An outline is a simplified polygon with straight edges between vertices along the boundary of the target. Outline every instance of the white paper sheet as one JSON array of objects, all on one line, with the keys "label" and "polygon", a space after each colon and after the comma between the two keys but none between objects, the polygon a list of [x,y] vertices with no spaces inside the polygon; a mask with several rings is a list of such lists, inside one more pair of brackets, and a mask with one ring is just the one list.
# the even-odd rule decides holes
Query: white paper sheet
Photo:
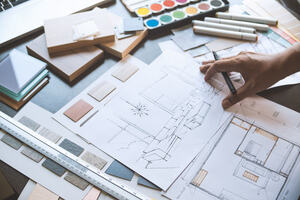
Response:
[{"label": "white paper sheet", "polygon": [[[246,99],[230,110],[237,113],[233,121],[223,128],[211,139],[206,148],[201,151],[196,158],[169,189],[165,194],[168,198],[181,200],[188,199],[244,199],[248,200],[253,199],[269,200],[276,199],[286,199],[297,200],[300,194],[298,189],[300,186],[299,178],[300,172],[300,157],[299,153],[300,135],[300,114],[291,110],[260,97],[252,97]],[[205,178],[194,179],[200,171],[205,173]]]},{"label": "white paper sheet", "polygon": [[[185,168],[192,161],[199,151],[215,133],[219,126],[231,115],[222,109],[220,100],[228,90],[224,83],[214,79],[212,83],[218,87],[214,88],[204,81],[203,76],[199,71],[199,65],[189,57],[175,52],[165,52],[148,67],[138,71],[112,99],[104,105],[97,104],[86,95],[88,88],[54,115],[55,119],[68,128],[121,162],[159,187],[165,190],[171,185]],[[83,99],[96,106],[100,111],[81,127],[70,120],[62,113],[79,99]]]}]

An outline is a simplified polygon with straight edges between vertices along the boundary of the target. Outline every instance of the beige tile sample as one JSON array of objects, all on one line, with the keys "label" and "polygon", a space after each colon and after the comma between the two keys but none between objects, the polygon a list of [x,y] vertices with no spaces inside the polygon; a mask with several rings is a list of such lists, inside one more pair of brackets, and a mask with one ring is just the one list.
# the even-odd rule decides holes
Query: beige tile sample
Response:
[{"label": "beige tile sample", "polygon": [[89,95],[95,99],[100,102],[101,101],[112,92],[116,89],[116,86],[115,86],[111,83],[107,81],[103,81],[97,85],[88,92]]},{"label": "beige tile sample", "polygon": [[136,73],[139,69],[137,66],[130,64],[126,63],[126,64],[121,65],[118,69],[113,72],[112,71],[112,76],[113,76],[123,82],[127,81],[130,77]]},{"label": "beige tile sample", "polygon": [[91,189],[84,198],[83,200],[97,200],[101,192],[100,190],[94,187],[92,188]]},{"label": "beige tile sample", "polygon": [[53,193],[37,183],[35,187],[29,197],[28,200],[58,200],[59,198],[59,196]]},{"label": "beige tile sample", "polygon": [[71,119],[72,121],[76,122],[78,121],[91,110],[94,108],[88,103],[81,99],[70,107],[69,109],[64,112],[64,116],[65,115]]}]

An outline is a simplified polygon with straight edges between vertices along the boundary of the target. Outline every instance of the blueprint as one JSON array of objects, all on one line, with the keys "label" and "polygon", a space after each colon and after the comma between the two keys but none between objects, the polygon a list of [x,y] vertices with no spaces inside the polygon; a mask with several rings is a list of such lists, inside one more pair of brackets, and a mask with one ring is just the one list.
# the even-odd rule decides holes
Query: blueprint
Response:
[{"label": "blueprint", "polygon": [[[149,66],[139,71],[127,81],[125,85],[104,102],[97,102],[87,94],[91,87],[89,87],[54,115],[55,119],[69,129],[136,172],[162,189],[166,191],[193,159],[231,115],[229,112],[223,110],[220,102],[228,91],[223,82],[217,79],[213,79],[210,84],[204,82],[203,76],[199,71],[199,64],[187,57],[175,52],[166,52],[161,55]],[[82,99],[95,107],[84,118],[76,123],[71,120],[62,113],[80,99]],[[95,82],[103,81],[103,76]]]}]

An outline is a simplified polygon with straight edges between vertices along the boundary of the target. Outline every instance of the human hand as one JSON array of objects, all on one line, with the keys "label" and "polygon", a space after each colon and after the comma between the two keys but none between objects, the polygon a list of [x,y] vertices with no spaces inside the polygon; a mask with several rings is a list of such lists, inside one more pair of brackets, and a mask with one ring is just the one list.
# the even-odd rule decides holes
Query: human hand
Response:
[{"label": "human hand", "polygon": [[203,62],[204,65],[200,67],[200,71],[205,74],[205,80],[207,81],[215,74],[221,72],[239,72],[243,77],[245,81],[244,85],[240,87],[235,95],[230,94],[222,101],[222,105],[224,109],[228,108],[247,97],[255,94],[266,89],[286,76],[290,74],[289,70],[285,71],[284,67],[285,63],[285,59],[282,59],[282,54],[269,55],[247,52],[241,52],[239,55],[228,58],[221,59],[217,61],[209,61]]}]

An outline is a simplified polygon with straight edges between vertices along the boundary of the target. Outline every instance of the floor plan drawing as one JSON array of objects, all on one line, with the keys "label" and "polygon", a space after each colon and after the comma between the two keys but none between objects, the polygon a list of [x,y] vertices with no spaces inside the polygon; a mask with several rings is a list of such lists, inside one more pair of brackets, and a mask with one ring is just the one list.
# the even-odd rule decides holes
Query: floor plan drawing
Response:
[{"label": "floor plan drawing", "polygon": [[293,144],[238,118],[233,118],[231,122],[218,143],[210,155],[192,181],[193,185],[219,199],[249,200],[253,199],[270,200],[277,199],[281,191],[284,186],[291,171],[294,166],[297,159],[299,159],[299,146]]}]

